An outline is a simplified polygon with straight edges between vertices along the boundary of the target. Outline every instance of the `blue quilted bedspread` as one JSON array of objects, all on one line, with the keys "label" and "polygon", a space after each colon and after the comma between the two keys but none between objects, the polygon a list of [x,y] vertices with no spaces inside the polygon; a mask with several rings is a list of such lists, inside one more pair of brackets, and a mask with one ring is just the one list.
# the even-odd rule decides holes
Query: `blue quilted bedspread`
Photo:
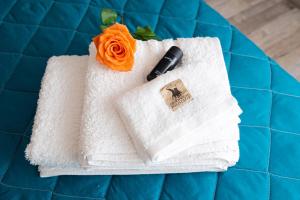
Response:
[{"label": "blue quilted bedspread", "polygon": [[[91,199],[185,199],[246,199],[253,200],[264,199],[300,199],[300,84],[283,70],[277,63],[267,56],[239,31],[203,1],[173,0],[72,0],[1,0],[0,5],[0,178],[0,200],[33,199],[44,200]],[[125,22],[133,32],[137,25],[150,25],[161,38],[168,38],[202,36],[215,36],[220,38],[229,75],[232,91],[244,111],[240,127],[241,137],[240,145],[241,157],[237,165],[224,173],[198,173],[163,175],[105,176],[65,176],[46,178],[40,178],[36,167],[30,165],[24,158],[24,149],[29,140],[41,81],[47,60],[51,55],[74,54],[86,55],[91,37],[99,33],[99,13],[102,8],[112,8],[123,14]]]}]

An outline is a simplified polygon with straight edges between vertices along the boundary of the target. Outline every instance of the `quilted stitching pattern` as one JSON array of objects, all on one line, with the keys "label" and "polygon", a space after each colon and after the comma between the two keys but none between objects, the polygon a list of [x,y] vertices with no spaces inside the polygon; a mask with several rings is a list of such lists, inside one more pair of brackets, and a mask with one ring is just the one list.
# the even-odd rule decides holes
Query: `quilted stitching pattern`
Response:
[{"label": "quilted stitching pattern", "polygon": [[[78,0],[70,2],[66,0],[3,0],[0,7],[0,33],[1,37],[0,48],[0,193],[0,199],[131,199],[300,199],[300,84],[281,69],[275,61],[268,57],[239,31],[202,1],[160,0],[156,1],[120,0],[116,1],[100,0]],[[232,91],[244,111],[240,127],[241,133],[241,157],[238,165],[224,173],[201,173],[157,175],[113,176],[64,176],[40,179],[36,167],[30,165],[24,158],[24,149],[29,140],[41,80],[48,57],[53,55],[72,54],[87,54],[87,48],[92,36],[98,33],[99,12],[102,7],[113,8],[124,15],[124,20],[132,32],[137,25],[150,25],[155,28],[155,32],[162,38],[202,36],[215,36],[220,38],[230,80]]]}]

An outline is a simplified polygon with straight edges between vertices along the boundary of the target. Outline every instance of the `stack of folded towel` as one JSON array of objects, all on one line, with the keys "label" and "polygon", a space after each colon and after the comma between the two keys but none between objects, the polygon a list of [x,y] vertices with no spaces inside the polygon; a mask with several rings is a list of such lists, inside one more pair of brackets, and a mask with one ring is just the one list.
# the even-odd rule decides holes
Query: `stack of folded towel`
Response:
[{"label": "stack of folded towel", "polygon": [[[26,149],[26,157],[33,165],[39,165],[40,175],[44,177],[68,174],[77,175],[92,174],[137,174],[174,173],[204,171],[223,171],[237,162],[239,158],[239,130],[238,125],[241,112],[236,100],[231,94],[226,69],[220,44],[218,38],[191,38],[184,39],[157,41],[153,40],[145,41],[137,41],[137,48],[133,70],[129,72],[116,72],[108,69],[95,60],[96,49],[92,43],[89,48],[90,56],[62,56],[49,58],[46,70],[42,83],[34,125],[30,143]],[[178,46],[183,52],[183,60],[176,69],[160,76],[150,82],[146,82],[146,77],[159,60],[171,46]],[[175,87],[180,90],[181,99],[173,95]],[[169,101],[179,100],[173,108]]]}]

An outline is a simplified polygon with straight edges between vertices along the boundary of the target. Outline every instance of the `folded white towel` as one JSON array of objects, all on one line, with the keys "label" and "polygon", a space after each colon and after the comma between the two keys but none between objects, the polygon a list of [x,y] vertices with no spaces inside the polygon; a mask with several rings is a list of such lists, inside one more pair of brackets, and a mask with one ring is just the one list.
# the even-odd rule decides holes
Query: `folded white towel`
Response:
[{"label": "folded white towel", "polygon": [[[78,145],[81,116],[81,106],[83,102],[84,84],[87,56],[62,56],[60,57],[54,57],[49,60],[42,83],[32,136],[30,143],[26,149],[26,157],[30,160],[31,164],[39,165],[40,175],[43,177],[68,174],[75,175],[118,174],[137,174],[168,173],[206,171],[223,171],[236,162],[239,156],[238,147],[236,141],[231,140],[208,144],[197,148],[194,152],[190,152],[190,157],[170,161],[164,165],[146,166],[135,154],[119,155],[125,161],[114,160],[118,155],[106,155],[106,162],[101,163],[104,165],[97,167],[90,167],[84,168],[80,166],[78,155],[79,150]],[[199,154],[193,155],[196,151]],[[176,160],[178,164],[173,164]],[[137,160],[132,159],[133,157]]]},{"label": "folded white towel", "polygon": [[[133,89],[125,94],[121,94],[117,101],[117,105],[120,115],[139,151],[146,161],[161,161],[171,157],[184,150],[194,145],[210,142],[222,141],[225,133],[226,137],[239,133],[228,132],[228,126],[237,126],[240,121],[238,116],[242,113],[238,105],[236,100],[231,94],[229,89],[229,82],[227,77],[225,63],[220,61],[223,60],[221,51],[221,47],[213,50],[221,53],[215,57],[214,62],[197,62],[179,67],[171,72],[165,74],[148,83]],[[171,102],[183,105],[175,110],[171,109],[165,101],[163,94]],[[160,90],[171,83],[178,83],[172,85],[166,90]],[[179,97],[172,96],[176,90],[181,93]],[[218,132],[215,131],[220,125],[224,131]],[[191,101],[187,100],[192,97]]]},{"label": "folded white towel", "polygon": [[[209,143],[189,149],[180,156],[166,161],[162,164],[145,165],[138,156],[129,138],[125,132],[121,132],[121,139],[118,138],[118,134],[104,137],[103,146],[99,144],[101,151],[94,155],[95,160],[89,160],[91,165],[95,164],[99,166],[91,166],[81,167],[79,161],[79,155],[78,143],[88,144],[83,135],[83,131],[79,138],[80,125],[84,90],[84,84],[87,56],[61,56],[50,59],[43,79],[33,131],[30,143],[26,149],[26,156],[32,164],[39,165],[40,176],[50,176],[68,174],[80,175],[83,174],[132,174],[169,173],[203,171],[222,171],[235,164],[239,157],[239,153],[237,141],[239,137],[233,138],[228,138],[221,142],[213,143]],[[145,76],[137,76],[141,84],[144,78],[157,60],[149,64],[147,73],[140,69]],[[204,39],[196,38],[194,42],[202,42],[203,45],[217,39]],[[160,58],[163,47],[157,47],[155,52],[151,51],[153,56],[154,53]],[[168,40],[164,44],[171,43],[163,49],[167,50],[174,42]],[[142,42],[137,43],[145,48],[152,47]],[[102,101],[98,97],[94,99],[97,103]],[[89,120],[99,123],[99,118]],[[233,127],[232,132],[238,132],[237,127]],[[102,79],[111,80],[111,77],[105,76]],[[96,105],[94,112],[97,112],[97,105],[102,107],[101,103]],[[96,91],[100,85],[94,84]],[[101,67],[94,70],[107,70]],[[93,76],[93,72],[90,70],[89,77]],[[93,89],[89,87],[88,95]],[[155,40],[147,43],[157,43]],[[110,120],[104,116],[103,120]],[[93,143],[93,147],[98,146]],[[91,114],[87,115],[82,116],[92,116]],[[102,142],[101,138],[98,142]]]},{"label": "folded white towel", "polygon": [[88,56],[60,56],[58,57],[53,57],[48,60],[39,95],[39,99],[32,132],[31,140],[25,151],[25,155],[32,165],[53,166],[80,166],[78,162],[78,153],[79,133],[81,121],[82,104],[83,100],[85,76],[86,72]]},{"label": "folded white towel", "polygon": [[[132,144],[131,140],[117,111],[115,102],[117,97],[129,90],[145,83],[145,78],[165,52],[173,45],[180,47],[184,54],[182,65],[202,63],[204,68],[216,68],[221,64],[219,75],[226,78],[219,80],[219,84],[224,85],[224,90],[230,91],[227,78],[227,73],[224,67],[223,55],[220,46],[220,41],[216,38],[189,38],[183,39],[158,41],[152,40],[144,42],[140,41],[137,42],[137,51],[135,57],[135,63],[132,71],[124,73],[116,72],[108,69],[95,60],[95,56],[96,52],[93,44],[90,45],[90,54],[87,72],[87,78],[83,110],[81,138],[80,141],[82,156],[81,164],[84,166],[101,166],[107,161],[126,162],[135,163],[142,166],[141,160]],[[230,139],[236,142],[238,139],[238,130],[236,125],[238,122],[235,123],[236,133],[231,134],[230,130],[224,129],[224,134]],[[238,120],[236,116],[233,120]],[[211,147],[216,149],[216,146]]]}]

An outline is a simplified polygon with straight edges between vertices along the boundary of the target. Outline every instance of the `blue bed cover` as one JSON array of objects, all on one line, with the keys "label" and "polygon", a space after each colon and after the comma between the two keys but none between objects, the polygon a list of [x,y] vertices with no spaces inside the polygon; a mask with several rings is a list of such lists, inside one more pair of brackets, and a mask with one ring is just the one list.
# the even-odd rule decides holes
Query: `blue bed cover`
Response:
[{"label": "blue bed cover", "polygon": [[[0,5],[0,169],[0,200],[35,199],[39,200],[98,199],[135,199],[185,199],[218,199],[222,200],[245,199],[253,200],[282,199],[300,199],[300,84],[237,29],[204,2],[200,0],[191,1],[173,0],[72,0],[1,0]],[[46,178],[40,178],[36,167],[29,164],[24,158],[24,149],[29,141],[41,81],[48,58],[54,55],[75,54],[83,55],[88,53],[88,45],[94,35],[99,33],[99,13],[102,8],[112,8],[123,14],[126,25],[133,31],[137,25],[150,25],[161,38],[169,38],[203,36],[217,36],[221,41],[232,91],[244,111],[240,127],[241,137],[240,143],[241,157],[237,165],[224,173],[196,173],[161,175],[103,176],[65,176]]]}]

